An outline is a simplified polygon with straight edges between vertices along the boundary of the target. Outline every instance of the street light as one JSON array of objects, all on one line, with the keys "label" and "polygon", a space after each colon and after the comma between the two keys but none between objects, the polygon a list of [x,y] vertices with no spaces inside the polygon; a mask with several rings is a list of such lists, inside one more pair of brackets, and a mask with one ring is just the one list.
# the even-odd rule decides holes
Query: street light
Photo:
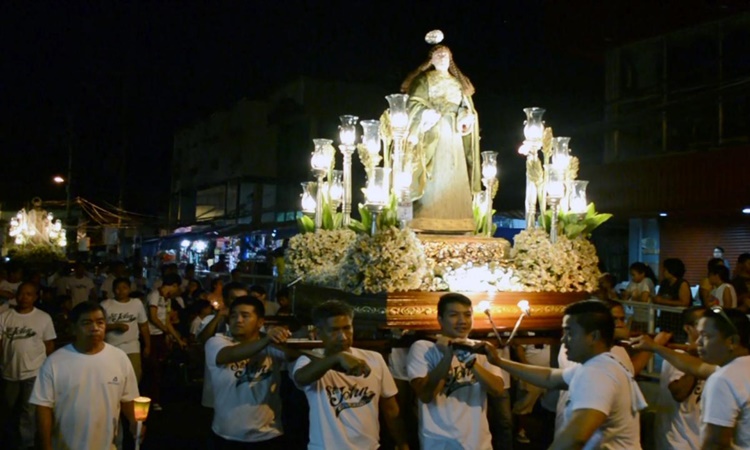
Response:
[{"label": "street light", "polygon": [[53,177],[53,182],[57,184],[61,184],[65,183],[66,180],[61,176],[59,175],[57,175]]}]

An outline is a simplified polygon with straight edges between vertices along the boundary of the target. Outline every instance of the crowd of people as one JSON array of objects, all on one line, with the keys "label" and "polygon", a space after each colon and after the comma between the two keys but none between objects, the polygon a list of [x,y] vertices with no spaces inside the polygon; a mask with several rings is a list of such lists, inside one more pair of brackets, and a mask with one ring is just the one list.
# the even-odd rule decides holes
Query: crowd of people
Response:
[{"label": "crowd of people", "polygon": [[[0,362],[2,369],[0,440],[4,449],[127,448],[135,431],[134,399],[142,394],[151,398],[153,414],[162,413],[163,374],[171,359],[188,349],[199,354],[203,379],[202,406],[214,409],[208,449],[373,449],[377,448],[470,449],[509,448],[534,441],[538,448],[641,449],[641,412],[648,406],[636,380],[656,352],[663,360],[655,423],[657,449],[750,448],[750,321],[747,314],[750,254],[742,254],[736,263],[734,280],[729,280],[727,263],[719,257],[711,260],[697,301],[682,302],[685,266],[678,260],[666,259],[659,291],[646,264],[631,264],[631,281],[623,292],[610,297],[606,288],[597,293],[601,298],[568,305],[562,320],[562,346],[557,354],[550,345],[498,345],[498,341],[470,339],[474,313],[471,300],[458,293],[443,294],[437,306],[436,335],[421,335],[393,348],[386,359],[381,353],[354,347],[354,312],[348,303],[332,300],[319,304],[311,313],[318,349],[294,345],[312,331],[305,326],[295,330],[274,318],[291,315],[287,291],[280,290],[272,302],[262,285],[245,285],[237,272],[225,283],[217,276],[205,287],[190,267],[165,266],[160,277],[151,283],[130,273],[125,263],[113,262],[108,275],[95,284],[82,263],[49,277],[9,264],[0,271]],[[632,338],[622,300],[685,306],[680,317],[684,339],[677,343],[669,331]],[[530,414],[547,414],[546,435],[527,435],[527,419]]]}]

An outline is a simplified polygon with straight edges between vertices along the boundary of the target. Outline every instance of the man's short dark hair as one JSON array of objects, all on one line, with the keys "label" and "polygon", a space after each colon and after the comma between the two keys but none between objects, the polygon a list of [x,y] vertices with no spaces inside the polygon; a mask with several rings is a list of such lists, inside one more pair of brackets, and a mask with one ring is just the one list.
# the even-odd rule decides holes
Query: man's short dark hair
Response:
[{"label": "man's short dark hair", "polygon": [[448,293],[441,296],[438,303],[438,317],[442,318],[445,311],[448,305],[456,303],[469,307],[472,307],[472,303],[470,299],[463,294],[455,293]]},{"label": "man's short dark hair", "polygon": [[647,267],[645,263],[641,262],[635,262],[630,265],[629,269],[638,273],[646,274],[647,270]]},{"label": "man's short dark hair", "polygon": [[80,317],[85,314],[91,313],[97,311],[101,311],[106,318],[106,313],[103,307],[98,303],[89,301],[85,301],[75,306],[69,313],[69,317],[72,323],[77,323]]},{"label": "man's short dark hair", "polygon": [[35,283],[27,280],[20,283],[15,293],[17,297],[19,296],[21,291],[24,286],[32,286],[34,290],[34,291],[38,296],[39,292],[39,286]]},{"label": "man's short dark hair", "polygon": [[265,318],[265,309],[264,305],[262,301],[254,297],[247,295],[236,298],[231,304],[229,308],[230,315],[236,307],[242,305],[248,305],[253,307],[257,317],[261,318]]},{"label": "man's short dark hair", "polygon": [[717,275],[722,282],[727,283],[730,281],[730,273],[728,267],[721,265],[720,265],[709,268],[708,273],[710,275]]},{"label": "man's short dark hair", "polygon": [[696,326],[696,325],[700,318],[704,316],[706,309],[704,306],[693,306],[683,310],[681,314],[682,314],[682,319],[683,325]]},{"label": "man's short dark hair", "polygon": [[750,260],[750,253],[744,253],[740,254],[737,261],[739,266],[745,263],[749,260]]},{"label": "man's short dark hair", "polygon": [[736,309],[723,309],[724,314],[728,317],[723,317],[721,313],[712,308],[708,308],[703,317],[707,319],[713,319],[714,325],[724,338],[738,335],[739,339],[739,344],[746,348],[750,348],[750,319],[742,312]]},{"label": "man's short dark hair", "polygon": [[584,300],[572,304],[566,307],[564,311],[564,315],[574,316],[577,322],[583,329],[588,334],[598,330],[602,339],[607,346],[611,346],[614,341],[615,323],[609,305],[599,300]]},{"label": "man's short dark hair", "polygon": [[724,260],[720,258],[712,258],[708,261],[707,266],[708,270],[711,270],[712,267],[719,266],[723,266],[724,264]]},{"label": "man's short dark hair", "polygon": [[162,285],[164,286],[175,285],[180,286],[182,281],[180,276],[178,274],[174,273],[169,273],[165,275],[164,276],[162,280]]},{"label": "man's short dark hair", "polygon": [[715,246],[714,249],[715,250],[719,250],[723,255],[725,252],[725,251],[723,247],[719,246]]},{"label": "man's short dark hair", "polygon": [[245,285],[241,283],[237,282],[231,282],[224,285],[222,291],[222,295],[225,301],[230,299],[233,295],[233,291],[239,290],[248,291]]},{"label": "man's short dark hair", "polygon": [[678,279],[683,278],[686,270],[684,263],[680,259],[676,258],[669,258],[664,260],[663,267],[672,275]]},{"label": "man's short dark hair", "polygon": [[266,290],[263,286],[257,285],[254,285],[250,286],[249,291],[251,293],[255,293],[261,296],[267,295],[267,291]]},{"label": "man's short dark hair", "polygon": [[113,281],[112,286],[113,291],[121,284],[127,284],[128,287],[130,287],[130,279],[126,277],[118,277]]},{"label": "man's short dark hair", "polygon": [[346,316],[353,319],[354,315],[354,309],[348,304],[339,300],[328,300],[316,306],[312,311],[312,315],[313,323],[317,326],[324,324],[329,318],[341,316]]}]

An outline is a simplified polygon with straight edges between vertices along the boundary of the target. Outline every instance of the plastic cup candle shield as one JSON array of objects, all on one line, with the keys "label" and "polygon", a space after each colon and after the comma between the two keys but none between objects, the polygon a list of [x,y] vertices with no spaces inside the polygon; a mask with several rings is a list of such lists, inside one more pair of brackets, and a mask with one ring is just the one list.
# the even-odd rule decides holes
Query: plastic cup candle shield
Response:
[{"label": "plastic cup candle shield", "polygon": [[141,422],[147,420],[151,399],[147,397],[138,397],[134,399],[135,420]]}]

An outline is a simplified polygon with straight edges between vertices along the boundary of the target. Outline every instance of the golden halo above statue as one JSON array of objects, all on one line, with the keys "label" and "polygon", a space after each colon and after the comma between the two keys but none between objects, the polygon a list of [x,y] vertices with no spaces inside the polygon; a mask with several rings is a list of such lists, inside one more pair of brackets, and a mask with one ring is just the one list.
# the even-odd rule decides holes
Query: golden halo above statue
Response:
[{"label": "golden halo above statue", "polygon": [[442,31],[437,29],[431,31],[427,33],[425,37],[425,41],[429,44],[438,44],[442,42],[444,38],[444,35]]}]

